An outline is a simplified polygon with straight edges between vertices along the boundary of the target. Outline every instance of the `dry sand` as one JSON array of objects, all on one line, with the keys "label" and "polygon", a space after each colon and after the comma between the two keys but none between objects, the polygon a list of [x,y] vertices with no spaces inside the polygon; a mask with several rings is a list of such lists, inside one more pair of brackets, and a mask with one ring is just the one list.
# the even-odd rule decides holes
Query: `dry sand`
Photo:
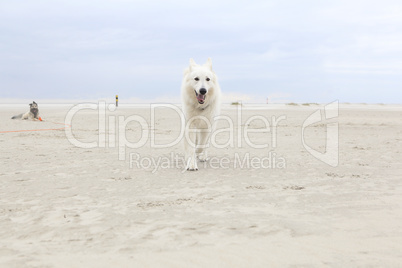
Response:
[{"label": "dry sand", "polygon": [[[243,106],[241,129],[251,115],[261,115],[271,122],[272,116],[287,116],[277,125],[277,148],[272,148],[272,131],[249,135],[255,143],[263,144],[267,139],[271,146],[264,149],[250,148],[243,139],[241,149],[237,145],[238,122],[236,106],[225,106],[222,112],[234,120],[235,147],[212,148],[209,155],[217,161],[226,159],[222,168],[214,168],[213,164],[200,164],[199,172],[182,172],[182,145],[178,144],[168,148],[151,148],[149,138],[145,145],[136,149],[126,148],[126,161],[119,160],[119,151],[110,138],[114,131],[106,127],[106,148],[79,148],[70,143],[64,130],[52,130],[0,133],[0,267],[276,267],[280,266],[315,267],[329,266],[340,267],[399,267],[402,262],[402,106],[378,105],[340,105],[339,117],[332,122],[339,122],[339,166],[332,167],[313,157],[302,145],[301,128],[303,122],[320,106]],[[11,116],[25,111],[26,106],[0,105],[0,131],[62,128],[54,123],[63,123],[70,106],[39,105],[43,122],[11,120]],[[98,142],[98,112],[86,109],[78,112],[72,119],[72,133],[81,142]],[[149,131],[155,131],[156,142],[160,144],[172,141],[179,135],[179,117],[172,109],[157,109],[155,128],[149,127]],[[274,152],[276,160],[283,160],[286,165],[267,168],[234,166],[237,155],[260,159],[268,156],[269,151]],[[327,125],[318,122],[306,129],[305,140],[310,146],[324,152]],[[144,105],[140,107],[121,106],[114,112],[107,111],[107,117],[139,115],[150,123],[150,110]],[[130,153],[138,154],[142,159],[163,159],[165,166],[158,169],[130,166]],[[140,124],[132,122],[127,125],[126,138],[133,142],[141,138]],[[223,132],[216,137],[222,144],[229,136],[229,132]],[[248,127],[262,129],[262,121],[255,120]],[[220,127],[227,127],[227,122],[222,121]]]}]

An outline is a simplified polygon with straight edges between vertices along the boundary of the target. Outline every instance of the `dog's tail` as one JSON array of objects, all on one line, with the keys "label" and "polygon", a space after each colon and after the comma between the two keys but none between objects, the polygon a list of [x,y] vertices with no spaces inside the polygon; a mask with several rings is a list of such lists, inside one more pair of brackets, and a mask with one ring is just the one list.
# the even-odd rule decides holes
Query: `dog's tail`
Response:
[{"label": "dog's tail", "polygon": [[22,118],[23,114],[18,114],[20,115],[16,115],[11,118],[12,119],[17,119]]}]

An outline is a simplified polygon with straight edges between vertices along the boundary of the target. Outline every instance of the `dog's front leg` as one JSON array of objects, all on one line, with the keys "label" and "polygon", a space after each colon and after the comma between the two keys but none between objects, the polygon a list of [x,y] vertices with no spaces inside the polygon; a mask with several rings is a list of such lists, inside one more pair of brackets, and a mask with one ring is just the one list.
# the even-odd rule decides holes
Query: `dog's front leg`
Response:
[{"label": "dog's front leg", "polygon": [[196,145],[196,133],[193,131],[187,129],[187,134],[184,140],[185,149],[185,153],[187,164],[186,169],[190,171],[194,171],[198,170],[198,166],[197,165],[195,149]]}]

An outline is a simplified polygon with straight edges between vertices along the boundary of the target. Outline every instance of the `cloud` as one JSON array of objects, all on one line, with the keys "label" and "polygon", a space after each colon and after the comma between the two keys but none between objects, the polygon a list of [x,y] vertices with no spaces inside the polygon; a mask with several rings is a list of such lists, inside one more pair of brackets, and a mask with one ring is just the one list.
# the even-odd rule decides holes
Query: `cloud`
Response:
[{"label": "cloud", "polygon": [[364,74],[369,75],[367,74],[384,75],[398,75],[402,74],[402,61],[384,62],[370,62],[366,60],[363,60],[359,62],[353,62],[349,61],[345,62],[340,61],[332,62],[328,62],[324,64],[324,66],[327,72],[332,73],[355,74]]},{"label": "cloud", "polygon": [[[224,91],[229,91],[227,99],[243,98],[251,101],[265,102],[266,97],[272,92],[288,92],[290,99],[301,99],[306,96],[319,102],[329,97],[321,94],[324,88],[344,88],[340,97],[353,98],[358,87],[364,87],[378,95],[384,96],[380,83],[385,80],[390,88],[397,88],[402,82],[396,75],[401,72],[399,60],[402,56],[402,36],[400,32],[402,25],[402,4],[397,0],[369,1],[260,1],[242,2],[205,0],[201,6],[189,1],[131,1],[127,0],[107,1],[18,1],[1,1],[0,6],[0,85],[2,89],[0,97],[18,97],[36,94],[56,98],[94,98],[119,92],[129,97],[151,100],[159,98],[167,89],[179,97],[182,71],[191,56],[201,63],[211,56]],[[360,76],[375,74],[367,85]],[[389,96],[390,102],[396,98]]]}]

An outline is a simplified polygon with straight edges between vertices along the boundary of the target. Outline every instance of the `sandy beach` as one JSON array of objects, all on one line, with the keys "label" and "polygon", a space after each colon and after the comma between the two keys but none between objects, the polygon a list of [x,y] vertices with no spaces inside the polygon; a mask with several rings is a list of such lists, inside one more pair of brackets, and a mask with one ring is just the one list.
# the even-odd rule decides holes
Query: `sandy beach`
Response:
[{"label": "sandy beach", "polygon": [[[40,114],[44,121],[10,120],[12,116],[26,111],[27,105],[0,105],[0,267],[293,267],[399,267],[402,262],[402,105],[340,104],[338,116],[306,126],[302,132],[303,124],[314,112],[324,110],[323,105],[224,105],[222,112],[226,119],[218,121],[219,133],[214,137],[220,148],[211,147],[209,162],[199,164],[199,172],[184,172],[182,143],[175,142],[180,136],[180,116],[172,107],[159,107],[152,110],[149,105],[121,105],[115,111],[106,104],[105,109],[96,104],[97,109],[88,105],[73,114],[71,109],[76,105],[39,104]],[[337,163],[334,167],[312,155],[302,143],[322,154],[326,152],[327,126],[330,122],[337,127]],[[69,113],[72,122],[66,122]],[[244,129],[252,130],[246,136]],[[265,148],[254,147],[267,144]],[[260,118],[266,118],[268,125]]]}]

